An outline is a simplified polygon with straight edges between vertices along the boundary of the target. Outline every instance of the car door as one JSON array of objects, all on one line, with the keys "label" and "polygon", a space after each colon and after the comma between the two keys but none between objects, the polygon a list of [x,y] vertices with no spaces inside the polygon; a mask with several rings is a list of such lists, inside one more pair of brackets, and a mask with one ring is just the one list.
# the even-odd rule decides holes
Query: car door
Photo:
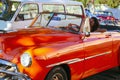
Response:
[{"label": "car door", "polygon": [[112,56],[111,57],[112,53],[112,40],[110,32],[103,32],[105,33],[97,32],[92,32],[90,36],[85,38],[84,40],[84,44],[85,58],[85,76],[89,76],[89,75],[97,73],[106,69],[110,67],[110,60]]},{"label": "car door", "polygon": [[[113,52],[111,60],[111,64],[113,67],[118,66],[120,65],[120,33],[118,32],[112,31],[111,34],[112,34],[113,42]],[[114,25],[114,27],[115,27],[115,26]]]}]

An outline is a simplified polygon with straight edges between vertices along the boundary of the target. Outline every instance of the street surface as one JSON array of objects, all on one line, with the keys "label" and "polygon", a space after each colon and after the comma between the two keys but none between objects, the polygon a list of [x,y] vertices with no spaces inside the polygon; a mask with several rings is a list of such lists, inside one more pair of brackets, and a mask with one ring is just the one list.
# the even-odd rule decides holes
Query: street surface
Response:
[{"label": "street surface", "polygon": [[114,68],[113,68],[105,71],[97,74],[84,79],[82,80],[120,80],[120,72],[118,68],[118,67]]}]

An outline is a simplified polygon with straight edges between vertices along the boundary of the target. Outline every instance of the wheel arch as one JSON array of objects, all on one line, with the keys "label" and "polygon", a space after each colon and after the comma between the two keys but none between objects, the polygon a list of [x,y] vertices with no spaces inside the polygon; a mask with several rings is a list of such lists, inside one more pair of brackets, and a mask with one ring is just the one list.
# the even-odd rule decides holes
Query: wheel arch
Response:
[{"label": "wheel arch", "polygon": [[[67,74],[68,78],[68,80],[71,80],[71,72],[69,66],[66,64],[62,64],[55,66],[51,68],[51,69],[47,74],[46,76],[48,75],[50,71],[57,67],[62,67],[64,69]],[[45,76],[45,80],[46,80],[46,78]]]},{"label": "wheel arch", "polygon": [[71,80],[71,72],[69,66],[67,64],[63,64],[59,66],[63,67],[67,74],[68,78],[68,80]]}]

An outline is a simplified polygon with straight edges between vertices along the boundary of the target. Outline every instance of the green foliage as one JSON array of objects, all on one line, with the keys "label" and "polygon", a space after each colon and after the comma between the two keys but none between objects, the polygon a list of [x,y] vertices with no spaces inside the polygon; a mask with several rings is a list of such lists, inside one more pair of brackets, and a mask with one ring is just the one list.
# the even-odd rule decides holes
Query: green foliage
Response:
[{"label": "green foliage", "polygon": [[90,0],[75,0],[78,1],[82,2],[85,7],[86,7]]},{"label": "green foliage", "polygon": [[114,8],[118,7],[120,4],[120,0],[75,0],[78,1],[82,2],[85,7],[86,7],[86,6],[90,1],[94,1],[93,5],[94,4],[106,4],[111,7]]},{"label": "green foliage", "polygon": [[108,0],[107,3],[110,7],[115,8],[119,6],[120,4],[120,0]]}]

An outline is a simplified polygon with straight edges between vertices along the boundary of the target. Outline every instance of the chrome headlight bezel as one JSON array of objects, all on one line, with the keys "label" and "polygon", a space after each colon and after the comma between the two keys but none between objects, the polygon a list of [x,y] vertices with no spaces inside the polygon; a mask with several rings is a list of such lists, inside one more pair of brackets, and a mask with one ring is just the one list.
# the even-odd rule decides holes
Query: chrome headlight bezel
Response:
[{"label": "chrome headlight bezel", "polygon": [[20,64],[21,62],[22,66],[27,67],[31,66],[32,62],[32,58],[30,54],[27,53],[23,53],[20,57]]}]

